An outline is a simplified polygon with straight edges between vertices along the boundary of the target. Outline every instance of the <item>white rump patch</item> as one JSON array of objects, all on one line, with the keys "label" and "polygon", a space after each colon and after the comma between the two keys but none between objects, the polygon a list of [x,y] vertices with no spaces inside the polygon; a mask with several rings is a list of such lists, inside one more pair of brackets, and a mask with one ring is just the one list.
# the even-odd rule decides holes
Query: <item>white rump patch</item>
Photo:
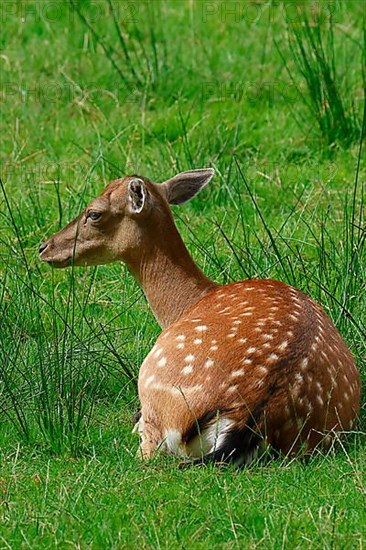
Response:
[{"label": "white rump patch", "polygon": [[164,446],[163,444],[164,450],[168,453],[173,454],[179,456],[187,456],[182,446],[182,436],[180,431],[176,429],[168,429],[165,432]]},{"label": "white rump patch", "polygon": [[201,433],[194,437],[187,445],[187,452],[189,457],[195,458],[199,458],[205,455],[213,452],[221,447],[230,429],[235,425],[234,421],[223,416],[219,416],[213,422],[202,430]]}]

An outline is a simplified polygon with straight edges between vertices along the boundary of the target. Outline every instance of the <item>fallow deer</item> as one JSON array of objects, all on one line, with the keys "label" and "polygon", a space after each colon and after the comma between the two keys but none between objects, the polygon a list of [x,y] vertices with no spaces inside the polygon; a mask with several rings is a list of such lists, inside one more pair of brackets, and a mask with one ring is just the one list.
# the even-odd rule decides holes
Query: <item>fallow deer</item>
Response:
[{"label": "fallow deer", "polygon": [[138,382],[141,416],[138,422],[141,455],[148,459],[159,449],[194,461],[233,462],[239,465],[247,463],[265,444],[283,455],[310,453],[318,448],[329,448],[340,434],[350,429],[358,415],[360,403],[360,379],[352,355],[331,320],[317,303],[297,289],[276,280],[246,280],[223,286],[207,278],[192,260],[176,228],[169,204],[181,204],[193,197],[212,179],[213,169],[202,169],[181,173],[159,185],[144,177],[132,176],[114,181],[72,222],[40,246],[40,258],[54,267],[83,266],[123,261],[142,286],[154,314],[163,330],[141,366]]}]

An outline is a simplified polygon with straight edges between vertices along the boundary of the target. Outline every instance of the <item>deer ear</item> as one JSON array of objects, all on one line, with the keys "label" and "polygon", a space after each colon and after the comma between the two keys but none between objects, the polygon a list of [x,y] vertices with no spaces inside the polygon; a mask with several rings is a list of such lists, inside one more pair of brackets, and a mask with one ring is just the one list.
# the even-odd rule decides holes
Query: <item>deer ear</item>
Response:
[{"label": "deer ear", "polygon": [[200,169],[188,171],[177,174],[177,175],[161,184],[163,186],[167,200],[171,204],[181,204],[191,199],[200,192],[202,188],[206,186],[214,175],[214,171],[211,167],[206,169]]},{"label": "deer ear", "polygon": [[144,183],[142,179],[138,178],[134,178],[129,181],[128,188],[128,197],[129,209],[131,213],[136,214],[140,214],[143,210],[145,206],[146,202],[147,191]]}]

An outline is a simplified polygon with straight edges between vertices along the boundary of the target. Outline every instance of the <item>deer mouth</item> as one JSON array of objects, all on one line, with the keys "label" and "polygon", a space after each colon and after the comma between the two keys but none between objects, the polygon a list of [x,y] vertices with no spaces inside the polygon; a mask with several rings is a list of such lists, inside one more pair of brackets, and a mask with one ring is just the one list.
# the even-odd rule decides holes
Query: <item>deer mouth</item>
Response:
[{"label": "deer mouth", "polygon": [[54,268],[64,268],[69,267],[72,263],[72,257],[68,255],[67,257],[55,254],[52,246],[46,244],[40,246],[39,251],[39,257],[41,261],[46,263]]},{"label": "deer mouth", "polygon": [[59,260],[53,259],[55,260],[43,259],[41,258],[42,262],[43,261],[52,267],[57,269],[62,268],[66,268],[72,265],[72,260],[73,259],[69,258],[65,260]]},{"label": "deer mouth", "polygon": [[65,258],[50,258],[42,257],[42,255],[40,255],[40,259],[41,261],[46,263],[52,267],[55,268],[64,268],[68,267],[72,265],[72,259],[71,257]]}]

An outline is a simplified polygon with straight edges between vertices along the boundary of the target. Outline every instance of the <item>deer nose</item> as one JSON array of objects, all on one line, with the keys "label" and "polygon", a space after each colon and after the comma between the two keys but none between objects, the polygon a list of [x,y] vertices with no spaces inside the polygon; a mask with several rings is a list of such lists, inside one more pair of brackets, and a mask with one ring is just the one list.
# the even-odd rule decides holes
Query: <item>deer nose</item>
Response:
[{"label": "deer nose", "polygon": [[39,248],[39,254],[40,254],[46,249],[48,245],[47,243],[44,243],[40,245]]}]

